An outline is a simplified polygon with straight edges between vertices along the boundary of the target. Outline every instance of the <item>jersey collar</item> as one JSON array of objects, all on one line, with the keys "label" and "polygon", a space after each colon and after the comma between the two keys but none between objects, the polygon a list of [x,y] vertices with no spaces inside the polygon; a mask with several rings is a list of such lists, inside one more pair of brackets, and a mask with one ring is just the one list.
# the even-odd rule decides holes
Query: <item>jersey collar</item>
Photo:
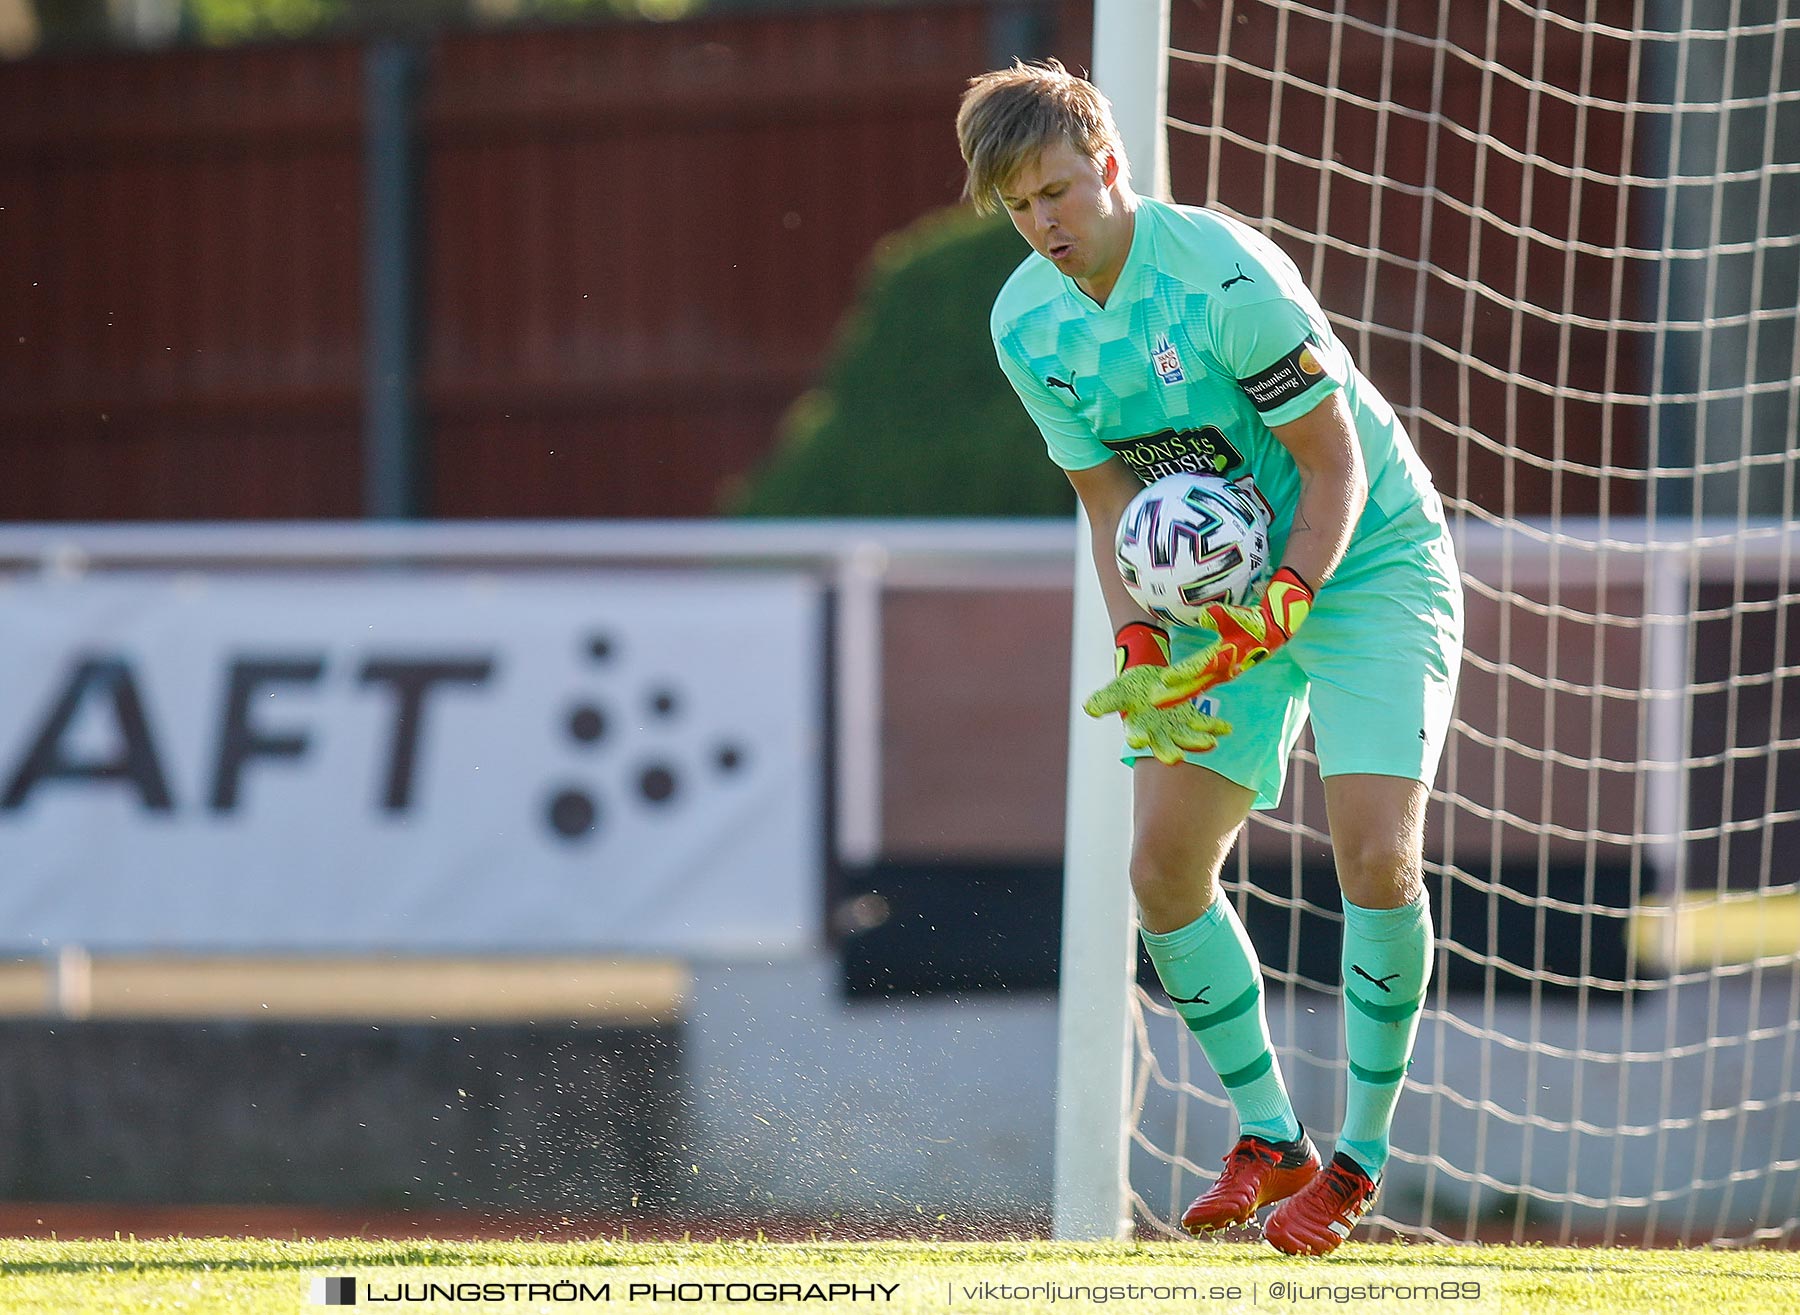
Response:
[{"label": "jersey collar", "polygon": [[1140,196],[1134,214],[1132,240],[1124,263],[1105,306],[1100,306],[1069,276],[1061,275],[1068,291],[1089,314],[1105,315],[1115,310],[1121,303],[1121,293],[1139,269],[1150,260],[1150,249],[1153,244],[1148,230],[1154,221],[1151,215],[1151,202]]}]

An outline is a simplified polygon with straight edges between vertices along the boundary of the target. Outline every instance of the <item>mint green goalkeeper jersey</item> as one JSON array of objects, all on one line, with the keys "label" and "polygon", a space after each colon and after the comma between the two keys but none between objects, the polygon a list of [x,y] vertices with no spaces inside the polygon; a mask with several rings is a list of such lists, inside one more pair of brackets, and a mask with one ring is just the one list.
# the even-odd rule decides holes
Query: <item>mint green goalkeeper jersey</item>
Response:
[{"label": "mint green goalkeeper jersey", "polygon": [[1298,469],[1270,428],[1292,421],[1342,390],[1361,444],[1371,491],[1346,555],[1346,566],[1379,538],[1435,538],[1444,532],[1441,505],[1425,468],[1389,404],[1354,365],[1292,261],[1266,237],[1218,212],[1140,198],[1130,251],[1106,307],[1098,306],[1048,260],[1033,251],[1010,277],[992,308],[991,331],[1002,368],[1042,433],[1053,461],[1067,470],[1089,469],[1117,455],[1145,483],[1176,472],[1209,472],[1235,478],[1250,474],[1273,510],[1273,544],[1278,561],[1299,496]]}]

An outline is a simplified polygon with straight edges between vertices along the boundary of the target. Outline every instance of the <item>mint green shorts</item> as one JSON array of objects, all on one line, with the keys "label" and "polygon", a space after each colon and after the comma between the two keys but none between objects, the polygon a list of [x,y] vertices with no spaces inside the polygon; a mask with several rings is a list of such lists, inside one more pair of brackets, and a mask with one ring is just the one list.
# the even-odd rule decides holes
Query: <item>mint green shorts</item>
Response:
[{"label": "mint green shorts", "polygon": [[[1186,758],[1256,792],[1255,808],[1268,809],[1278,805],[1291,752],[1310,714],[1321,776],[1363,773],[1432,782],[1447,735],[1462,653],[1463,611],[1460,575],[1447,531],[1433,538],[1367,546],[1328,580],[1298,634],[1266,661],[1196,699],[1201,708],[1233,725],[1214,750]],[[1173,661],[1188,657],[1213,642],[1212,630],[1180,628],[1171,633]],[[1127,763],[1149,754],[1127,750]]]}]

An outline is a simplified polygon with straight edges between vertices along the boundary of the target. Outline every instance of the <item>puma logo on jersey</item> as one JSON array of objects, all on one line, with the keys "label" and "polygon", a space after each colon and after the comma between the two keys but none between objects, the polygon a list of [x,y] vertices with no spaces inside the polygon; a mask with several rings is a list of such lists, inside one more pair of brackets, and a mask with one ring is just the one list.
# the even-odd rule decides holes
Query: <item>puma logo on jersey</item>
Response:
[{"label": "puma logo on jersey", "polygon": [[1179,1004],[1202,1005],[1209,1003],[1206,999],[1206,993],[1212,988],[1208,986],[1202,988],[1194,997],[1186,998],[1176,996],[1170,993],[1169,998],[1171,1002]]},{"label": "puma logo on jersey", "polygon": [[1073,382],[1075,376],[1071,375],[1071,379],[1066,381],[1052,375],[1046,376],[1045,381],[1049,387],[1066,389],[1076,401],[1080,399]]},{"label": "puma logo on jersey", "polygon": [[1228,291],[1231,287],[1240,282],[1255,282],[1253,278],[1242,271],[1241,264],[1234,262],[1234,267],[1237,271],[1236,275],[1225,280],[1220,285],[1222,291]]},{"label": "puma logo on jersey", "polygon": [[1385,993],[1391,993],[1391,987],[1386,984],[1402,975],[1397,972],[1382,978],[1375,978],[1358,965],[1353,965],[1353,971],[1376,986]]}]

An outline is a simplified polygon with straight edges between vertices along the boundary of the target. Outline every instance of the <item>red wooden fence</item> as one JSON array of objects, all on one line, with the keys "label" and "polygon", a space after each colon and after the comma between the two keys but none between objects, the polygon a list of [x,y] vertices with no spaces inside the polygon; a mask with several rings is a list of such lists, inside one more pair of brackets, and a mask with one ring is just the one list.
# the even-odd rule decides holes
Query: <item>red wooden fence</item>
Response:
[{"label": "red wooden fence", "polygon": [[8,519],[358,515],[360,510],[361,59],[356,46],[332,45],[35,60],[0,67],[0,513]]},{"label": "red wooden fence", "polygon": [[[1028,18],[1073,68],[1086,66],[1092,10],[1086,0],[985,0],[438,36],[424,52],[417,115],[421,314],[418,399],[428,512],[438,516],[702,515],[770,449],[781,413],[813,378],[862,264],[879,237],[956,198],[955,104],[965,79],[1001,58]],[[362,512],[364,129],[362,49],[348,43],[42,59],[0,66],[0,519],[356,516]],[[1376,159],[1375,116],[1339,98],[1331,147],[1345,169],[1375,171],[1381,187],[1331,177],[1331,237],[1361,243],[1377,225],[1390,260],[1365,258],[1319,243],[1319,292],[1328,308],[1357,314],[1371,277],[1381,326],[1352,344],[1394,402],[1413,410],[1415,437],[1447,492],[1514,512],[1633,509],[1640,484],[1553,469],[1568,456],[1630,464],[1639,454],[1642,409],[1582,402],[1571,391],[1598,386],[1608,356],[1589,329],[1560,336],[1553,319],[1514,318],[1477,299],[1466,345],[1466,276],[1553,312],[1604,305],[1612,267],[1558,245],[1570,225],[1581,238],[1609,244],[1629,196],[1600,181],[1572,205],[1556,169],[1537,168],[1527,215],[1518,168],[1430,127],[1433,49],[1316,15],[1240,3],[1230,53],[1265,70],[1281,67],[1282,112],[1271,114],[1276,75],[1233,69],[1225,97],[1225,125],[1248,145],[1224,144],[1218,200],[1307,230],[1315,223],[1321,171],[1274,159],[1267,142],[1311,156],[1324,148],[1325,99],[1300,84],[1393,98],[1421,115],[1390,114]],[[1479,14],[1459,15],[1452,39],[1505,67],[1534,68],[1545,82],[1577,88],[1589,63],[1589,91],[1617,99],[1624,91],[1621,42],[1583,51],[1581,36],[1505,13],[1490,52]],[[1494,83],[1491,131],[1554,162],[1576,137],[1567,100]],[[1170,112],[1211,127],[1212,66],[1172,65]],[[1205,201],[1210,137],[1177,131],[1171,143],[1177,195]],[[1583,119],[1588,170],[1613,172],[1624,154],[1620,114],[1592,108]],[[1418,197],[1407,186],[1473,205],[1479,164],[1490,223],[1473,241],[1457,207],[1437,204],[1427,248]],[[1176,5],[1176,45],[1205,52],[1218,42],[1216,3]],[[1481,79],[1458,61],[1444,81],[1444,113],[1472,123],[1480,109]],[[1462,361],[1429,355],[1416,373],[1406,336],[1417,322]],[[1536,374],[1542,386],[1511,393],[1467,358]],[[1403,262],[1424,259],[1423,321],[1414,319],[1418,273]],[[1476,416],[1500,447],[1458,431]],[[1543,237],[1520,243],[1502,227],[1525,222]],[[1315,251],[1281,236],[1305,270]]]},{"label": "red wooden fence", "polygon": [[[1021,11],[1053,34],[1058,6],[975,1],[686,21],[439,35],[425,52],[418,108],[421,294],[419,385],[429,513],[448,516],[701,515],[770,448],[780,414],[812,378],[874,242],[960,192],[952,119],[964,80],[985,68]],[[362,509],[363,285],[363,49],[348,42],[38,59],[0,66],[0,519],[358,516]],[[1085,60],[1088,16],[1076,3],[1069,50]]]}]

